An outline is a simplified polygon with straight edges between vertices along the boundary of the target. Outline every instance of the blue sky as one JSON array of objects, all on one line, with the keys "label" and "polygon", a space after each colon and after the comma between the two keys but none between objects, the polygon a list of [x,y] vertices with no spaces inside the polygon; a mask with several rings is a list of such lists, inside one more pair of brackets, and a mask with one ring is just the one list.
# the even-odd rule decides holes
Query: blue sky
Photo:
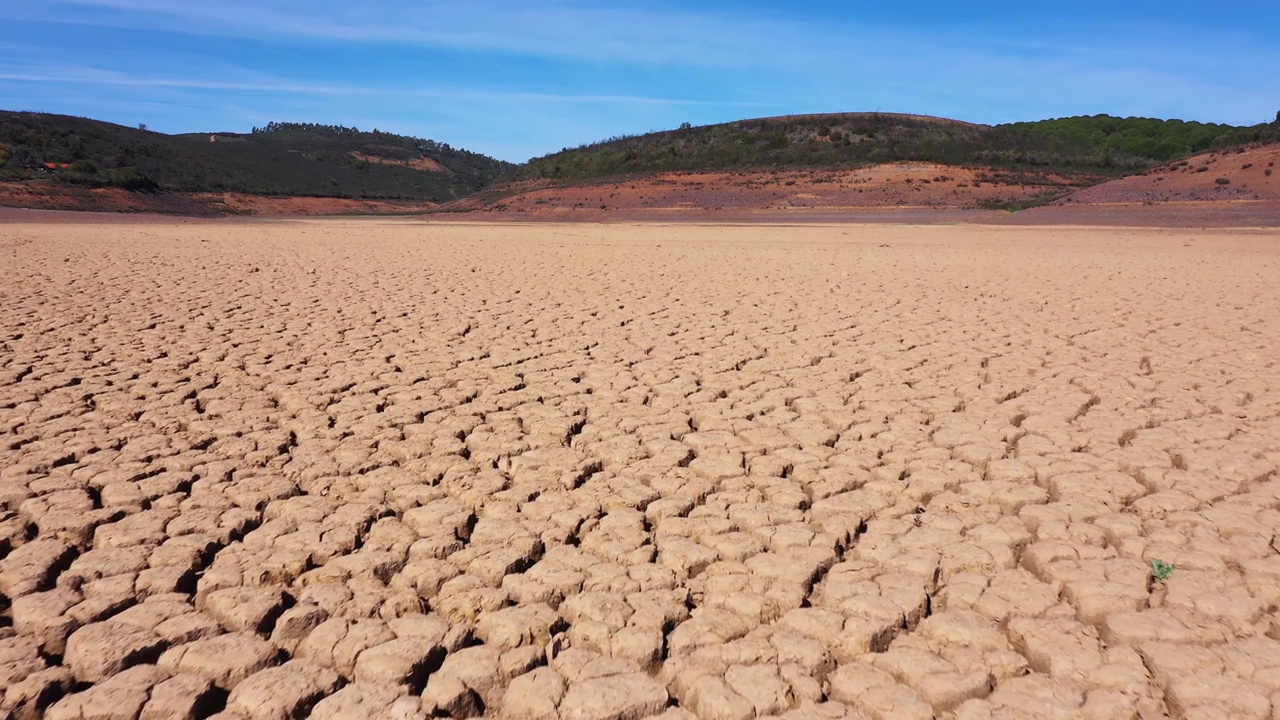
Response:
[{"label": "blue sky", "polygon": [[1280,2],[1256,0],[1216,3],[1077,0],[1073,3],[906,1],[887,3],[746,0],[701,2],[345,0],[9,0],[0,3],[0,107],[87,116],[167,132],[244,131],[272,120],[316,121],[427,137],[515,161],[618,134],[781,114],[873,110],[920,113],[990,123],[1102,112],[1244,124],[1271,121],[1280,107]]}]

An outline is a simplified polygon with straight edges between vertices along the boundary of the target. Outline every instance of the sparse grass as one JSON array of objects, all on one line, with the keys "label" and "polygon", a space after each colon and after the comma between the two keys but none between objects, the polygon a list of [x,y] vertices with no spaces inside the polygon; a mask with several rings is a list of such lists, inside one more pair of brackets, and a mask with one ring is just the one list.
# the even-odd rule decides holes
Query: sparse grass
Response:
[{"label": "sparse grass", "polygon": [[1171,564],[1156,558],[1152,558],[1150,562],[1152,576],[1156,582],[1164,583],[1168,581],[1176,569],[1176,565]]},{"label": "sparse grass", "polygon": [[1021,198],[990,198],[979,201],[978,205],[981,209],[990,210],[1002,210],[1010,212],[1015,212],[1047,205],[1064,197],[1068,194],[1057,190]]}]

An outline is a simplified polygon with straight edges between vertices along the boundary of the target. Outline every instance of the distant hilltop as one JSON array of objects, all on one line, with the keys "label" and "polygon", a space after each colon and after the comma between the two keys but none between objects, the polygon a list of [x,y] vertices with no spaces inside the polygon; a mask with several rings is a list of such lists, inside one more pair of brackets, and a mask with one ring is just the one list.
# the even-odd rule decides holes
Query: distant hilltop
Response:
[{"label": "distant hilltop", "polygon": [[977,166],[1112,175],[1140,170],[1195,153],[1249,143],[1280,140],[1280,122],[1243,127],[1205,123],[1101,115],[989,126],[927,116],[884,113],[848,113],[773,117],[696,127],[687,124],[675,130],[617,137],[533,159],[516,173],[520,179],[578,180],[671,171],[697,172],[730,169],[782,169],[846,167],[905,161],[927,162],[953,166]]},{"label": "distant hilltop", "polygon": [[170,135],[83,118],[36,113],[0,111],[0,181],[52,180],[65,184],[92,187],[116,187],[134,191],[229,192],[268,196],[296,196],[445,202],[466,196],[491,185],[514,169],[514,165],[437,141],[382,132],[313,124],[273,123],[248,134],[210,133]]}]

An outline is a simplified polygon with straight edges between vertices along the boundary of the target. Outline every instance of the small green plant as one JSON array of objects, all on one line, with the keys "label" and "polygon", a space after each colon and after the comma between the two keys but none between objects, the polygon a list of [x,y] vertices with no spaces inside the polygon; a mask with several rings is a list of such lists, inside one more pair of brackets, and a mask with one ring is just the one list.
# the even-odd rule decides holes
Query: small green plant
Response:
[{"label": "small green plant", "polygon": [[1152,575],[1155,580],[1162,583],[1167,581],[1172,575],[1177,566],[1153,557],[1150,561]]}]

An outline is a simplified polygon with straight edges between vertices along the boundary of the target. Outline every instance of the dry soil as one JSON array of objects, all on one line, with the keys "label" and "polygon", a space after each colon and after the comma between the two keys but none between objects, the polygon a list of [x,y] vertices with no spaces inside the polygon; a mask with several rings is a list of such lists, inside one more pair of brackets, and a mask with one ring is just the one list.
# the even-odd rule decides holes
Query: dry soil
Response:
[{"label": "dry soil", "polygon": [[435,203],[419,201],[368,200],[344,198],[293,197],[259,196],[228,192],[215,193],[131,192],[116,188],[89,188],[47,181],[0,182],[0,217],[19,208],[35,211],[74,211],[88,214],[117,213],[136,216],[155,214],[192,217],[243,216],[284,217],[311,216],[412,214],[426,212],[436,207]]},{"label": "dry soil", "polygon": [[[3,224],[0,239],[0,716],[66,718],[410,718],[428,716],[617,720],[641,718],[1280,718],[1280,483],[1279,236],[1275,231],[1201,231],[1038,227],[447,225],[388,220],[282,223]],[[1153,559],[1175,567],[1159,582]]]},{"label": "dry soil", "polygon": [[792,214],[844,213],[855,219],[861,213],[899,209],[922,211],[973,210],[984,203],[1026,201],[1046,195],[1061,196],[1094,179],[1088,177],[1008,172],[990,168],[962,168],[926,163],[901,162],[848,170],[805,170],[660,173],[648,177],[560,186],[543,181],[518,183],[458,200],[436,209],[442,213],[475,212],[483,217],[522,220],[569,220],[605,217],[641,220],[704,216],[724,218],[743,213]]}]

